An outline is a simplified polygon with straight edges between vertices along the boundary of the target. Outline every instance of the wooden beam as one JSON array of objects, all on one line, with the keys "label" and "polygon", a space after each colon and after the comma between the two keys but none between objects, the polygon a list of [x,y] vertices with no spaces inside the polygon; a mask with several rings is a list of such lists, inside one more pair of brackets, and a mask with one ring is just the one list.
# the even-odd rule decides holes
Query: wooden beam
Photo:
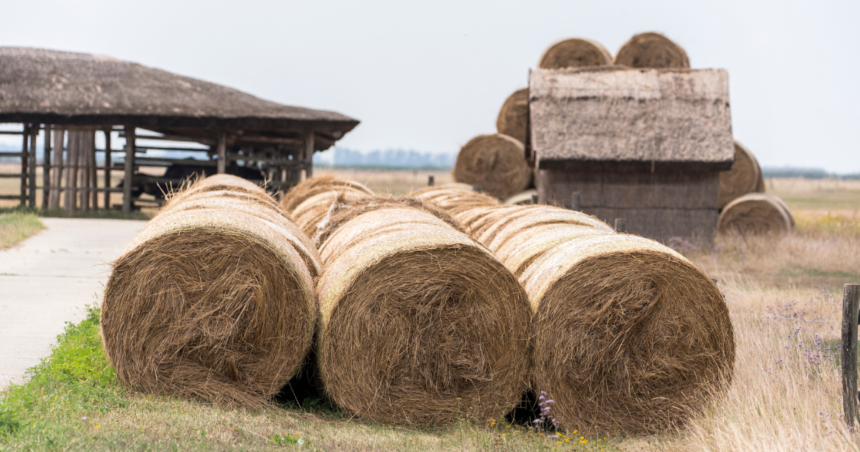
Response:
[{"label": "wooden beam", "polygon": [[226,164],[227,160],[226,149],[226,142],[227,140],[226,133],[222,132],[219,137],[217,147],[217,153],[218,157],[217,162],[217,174],[224,174],[226,171]]},{"label": "wooden beam", "polygon": [[[95,143],[96,131],[93,131],[91,136],[92,144],[87,153],[90,185],[91,188],[97,188],[98,184],[96,164],[95,151],[96,147]],[[92,190],[91,197],[92,209],[97,210],[98,208],[98,193]]]},{"label": "wooden beam", "polygon": [[104,196],[104,209],[110,209],[110,192],[109,190],[111,186],[111,159],[112,143],[111,145],[112,131],[109,129],[104,130],[105,138],[105,147],[104,154],[105,152],[104,169],[104,185],[105,189]]},{"label": "wooden beam", "polygon": [[[137,136],[137,139],[148,140],[172,141],[183,142],[192,142],[199,143],[205,145],[212,145],[216,144],[216,140],[205,138],[196,138],[177,135],[168,135],[167,134],[160,136],[155,136],[143,135]],[[120,137],[124,137],[124,133],[120,133]]]},{"label": "wooden beam", "polygon": [[133,200],[131,195],[134,166],[135,131],[134,126],[126,126],[125,129],[126,144],[125,149],[124,181],[123,200],[123,212],[130,213],[132,209]]},{"label": "wooden beam", "polygon": [[41,209],[49,209],[50,193],[48,187],[51,183],[51,155],[52,149],[51,142],[52,134],[50,125],[46,124],[45,127],[45,138],[44,143],[43,164],[42,166],[43,170],[43,195],[41,205]]},{"label": "wooden beam", "polygon": [[36,147],[39,130],[38,126],[31,129],[29,164],[29,181],[28,196],[29,194],[28,204],[30,208],[35,208],[36,206]]},{"label": "wooden beam", "polygon": [[304,143],[304,140],[295,138],[262,136],[258,135],[243,135],[231,137],[231,143],[255,143],[278,144],[288,144],[300,146]]},{"label": "wooden beam", "polygon": [[76,170],[77,134],[75,134],[70,131],[68,135],[68,146],[67,151],[65,176],[66,180],[65,197],[64,196],[66,210],[71,213],[75,212],[76,202],[76,191],[75,191],[77,183]]},{"label": "wooden beam", "polygon": [[313,174],[313,165],[312,160],[314,152],[314,134],[312,131],[306,133],[305,138],[305,154],[304,158],[305,164],[305,170],[306,178],[311,178]]}]

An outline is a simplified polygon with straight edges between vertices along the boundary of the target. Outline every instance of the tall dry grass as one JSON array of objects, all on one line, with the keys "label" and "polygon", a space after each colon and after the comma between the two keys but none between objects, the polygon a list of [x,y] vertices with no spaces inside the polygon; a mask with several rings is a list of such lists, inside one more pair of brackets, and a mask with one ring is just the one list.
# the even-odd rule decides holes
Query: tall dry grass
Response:
[{"label": "tall dry grass", "polygon": [[626,440],[623,448],[655,450],[770,451],[825,451],[860,450],[860,433],[850,432],[843,420],[841,374],[838,349],[841,327],[842,283],[860,283],[860,235],[853,232],[857,222],[846,221],[848,227],[840,231],[829,231],[814,220],[809,226],[800,224],[797,233],[781,237],[719,237],[715,248],[708,250],[685,250],[687,255],[712,277],[717,278],[725,293],[735,330],[737,353],[734,379],[730,390],[689,423],[686,428],[674,434]]}]

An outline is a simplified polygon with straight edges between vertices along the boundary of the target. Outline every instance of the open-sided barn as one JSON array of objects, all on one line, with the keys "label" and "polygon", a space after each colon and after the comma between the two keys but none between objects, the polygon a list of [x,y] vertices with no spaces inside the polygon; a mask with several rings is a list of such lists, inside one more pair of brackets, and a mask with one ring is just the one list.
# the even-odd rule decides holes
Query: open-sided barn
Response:
[{"label": "open-sided barn", "polygon": [[[3,197],[26,200],[34,207],[37,188],[35,138],[41,130],[53,131],[54,138],[46,141],[44,158],[43,207],[57,207],[61,191],[67,195],[67,207],[74,208],[77,194],[81,206],[98,203],[97,193],[104,192],[105,207],[109,207],[110,178],[111,169],[125,170],[123,210],[130,211],[136,200],[131,193],[140,166],[169,166],[175,162],[170,158],[145,156],[147,149],[208,153],[209,159],[194,164],[212,166],[213,172],[225,173],[234,161],[260,169],[273,187],[290,186],[298,182],[302,170],[311,175],[313,152],[327,149],[357,125],[359,121],[336,112],[289,106],[265,100],[231,88],[104,56],[30,48],[0,47],[0,123],[21,123],[24,129],[16,133],[24,136],[22,153],[6,153],[3,157],[21,157],[22,173],[10,176],[21,178],[21,194]],[[117,130],[127,138],[122,166],[112,162],[110,136]],[[136,144],[136,140],[198,143],[206,147],[184,148],[175,144],[158,146]],[[96,149],[92,136],[97,131],[103,131],[108,145],[103,149]],[[96,182],[97,171],[102,171],[106,183],[100,188]],[[176,178],[147,179],[157,183],[176,183]],[[156,133],[135,136],[136,129],[145,129]],[[104,165],[97,165],[96,153],[103,153]]]}]

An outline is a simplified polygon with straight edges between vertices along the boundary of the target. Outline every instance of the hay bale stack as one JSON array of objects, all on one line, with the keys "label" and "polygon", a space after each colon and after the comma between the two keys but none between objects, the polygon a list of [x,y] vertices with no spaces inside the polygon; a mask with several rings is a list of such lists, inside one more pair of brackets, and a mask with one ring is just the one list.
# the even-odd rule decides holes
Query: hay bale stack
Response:
[{"label": "hay bale stack", "polygon": [[521,276],[533,308],[533,388],[547,392],[555,401],[552,412],[563,428],[591,433],[639,433],[668,429],[682,424],[709,400],[711,395],[725,390],[731,381],[735,351],[733,332],[727,308],[720,292],[710,279],[678,253],[651,240],[623,234],[600,234],[573,238],[550,249],[528,266]]},{"label": "hay bale stack", "polygon": [[538,67],[542,69],[561,69],[565,68],[610,65],[612,64],[613,60],[611,53],[603,46],[598,42],[582,38],[570,38],[555,42],[544,51],[539,60]]},{"label": "hay bale stack", "polygon": [[456,160],[452,178],[457,182],[473,185],[480,185],[485,193],[494,197],[505,198],[522,191],[528,186],[532,176],[532,171],[525,160],[523,144],[515,139],[503,134],[495,134],[481,135],[474,138],[461,148]]},{"label": "hay bale stack", "polygon": [[684,49],[660,33],[648,32],[635,35],[620,48],[614,59],[614,64],[635,68],[690,68],[690,62]]},{"label": "hay bale stack", "polygon": [[500,109],[496,122],[497,132],[511,137],[525,144],[528,124],[528,88],[524,88],[516,91],[507,98]]},{"label": "hay bale stack", "polygon": [[537,190],[533,189],[531,190],[527,190],[507,198],[504,202],[505,205],[529,205],[534,204],[534,197],[538,196]]},{"label": "hay bale stack", "polygon": [[184,198],[189,196],[207,192],[221,192],[226,191],[234,193],[243,193],[256,198],[259,203],[273,205],[277,207],[275,200],[261,187],[249,181],[235,176],[224,174],[219,174],[199,179],[189,186],[183,187],[180,191],[168,194],[167,201],[162,208],[169,208],[171,204],[181,203]]},{"label": "hay bale stack", "polygon": [[291,214],[299,228],[310,237],[314,237],[317,232],[318,225],[325,219],[334,203],[340,198],[353,200],[373,196],[373,192],[365,186],[357,182],[341,179],[334,176],[327,175],[310,178],[291,188],[284,196],[281,201],[281,207]]},{"label": "hay bale stack", "polygon": [[241,182],[217,183],[199,181],[204,187],[220,187],[210,192],[198,186],[195,193],[181,193],[172,199],[169,208],[157,216],[142,229],[115,263],[105,290],[101,322],[104,349],[120,380],[130,387],[150,393],[202,398],[217,403],[257,406],[274,396],[300,368],[310,348],[317,315],[313,278],[320,273],[320,257],[310,241],[282,214],[240,188],[227,196],[228,186],[241,187]]},{"label": "hay bale stack", "polygon": [[480,193],[474,192],[468,185],[462,184],[451,184],[437,187],[426,187],[412,192],[409,196],[413,198],[422,200],[429,201],[441,207],[452,215],[468,210],[481,207],[486,207],[499,206],[501,203],[496,199]]},{"label": "hay bale stack", "polygon": [[318,284],[321,318],[317,341],[318,365],[327,395],[339,406],[368,420],[417,425],[448,425],[465,416],[478,421],[501,417],[516,405],[527,386],[529,306],[524,291],[514,277],[488,251],[451,226],[456,223],[441,210],[413,199],[378,198],[347,202],[334,210],[321,253],[326,268]]},{"label": "hay bale stack", "polygon": [[750,193],[733,200],[723,209],[718,220],[717,229],[719,233],[728,234],[738,233],[744,235],[755,234],[778,234],[791,232],[794,227],[794,219],[787,205],[779,198],[773,195],[762,193]]},{"label": "hay bale stack", "polygon": [[748,193],[760,192],[764,191],[763,177],[761,169],[754,155],[747,149],[735,140],[734,145],[735,152],[734,161],[731,170],[720,173],[718,206],[722,209],[733,200]]}]

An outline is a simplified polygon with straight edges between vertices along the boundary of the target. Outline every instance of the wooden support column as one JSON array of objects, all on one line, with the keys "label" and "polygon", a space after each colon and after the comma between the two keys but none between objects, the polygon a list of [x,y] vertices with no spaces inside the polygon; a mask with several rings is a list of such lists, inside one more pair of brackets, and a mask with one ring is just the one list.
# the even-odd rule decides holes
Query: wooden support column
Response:
[{"label": "wooden support column", "polygon": [[43,169],[43,193],[41,207],[43,210],[49,208],[51,179],[51,166],[52,160],[51,156],[52,150],[51,141],[51,132],[52,126],[46,124],[44,128],[44,144],[43,163],[42,167]]},{"label": "wooden support column", "polygon": [[104,185],[105,189],[104,196],[104,209],[111,209],[110,201],[111,191],[110,192],[111,184],[111,167],[112,163],[111,158],[111,129],[104,129],[105,139],[104,173]]},{"label": "wooden support column", "polygon": [[226,171],[227,156],[226,153],[226,133],[222,132],[219,136],[217,146],[217,152],[218,156],[217,165],[217,170],[218,174],[224,174]]},{"label": "wooden support column", "polygon": [[68,138],[68,148],[66,159],[66,167],[65,174],[66,178],[65,197],[65,208],[70,214],[75,211],[77,199],[77,163],[78,135],[72,131],[69,131]]},{"label": "wooden support column", "polygon": [[77,153],[78,158],[79,192],[79,202],[78,207],[83,211],[89,210],[89,179],[88,154],[90,150],[90,141],[87,132],[78,132],[80,135],[79,147]]},{"label": "wooden support column", "polygon": [[58,209],[60,205],[62,178],[64,167],[64,146],[65,130],[56,127],[53,132],[54,168],[51,179],[51,184],[52,188],[50,192],[49,209]]},{"label": "wooden support column", "polygon": [[89,177],[91,190],[89,194],[91,198],[92,208],[97,211],[98,207],[98,185],[96,159],[96,148],[95,139],[96,133],[94,130],[91,134],[92,145],[88,153],[89,165],[90,173]]},{"label": "wooden support column", "polygon": [[305,136],[305,156],[304,160],[305,164],[305,170],[306,178],[311,178],[313,175],[313,162],[312,162],[314,151],[314,132],[307,132]]},{"label": "wooden support column", "polygon": [[39,125],[35,123],[35,127],[31,127],[29,160],[29,175],[28,179],[29,183],[28,193],[29,197],[28,204],[30,208],[36,208],[36,149],[37,139],[39,132]]},{"label": "wooden support column", "polygon": [[123,186],[123,212],[130,213],[132,209],[133,202],[131,198],[132,185],[134,166],[135,129],[133,126],[125,126],[125,134],[126,138],[124,170],[125,172]]},{"label": "wooden support column", "polygon": [[26,206],[27,188],[27,180],[29,156],[29,149],[30,129],[29,125],[25,124],[24,127],[21,160],[20,199],[20,206]]}]

